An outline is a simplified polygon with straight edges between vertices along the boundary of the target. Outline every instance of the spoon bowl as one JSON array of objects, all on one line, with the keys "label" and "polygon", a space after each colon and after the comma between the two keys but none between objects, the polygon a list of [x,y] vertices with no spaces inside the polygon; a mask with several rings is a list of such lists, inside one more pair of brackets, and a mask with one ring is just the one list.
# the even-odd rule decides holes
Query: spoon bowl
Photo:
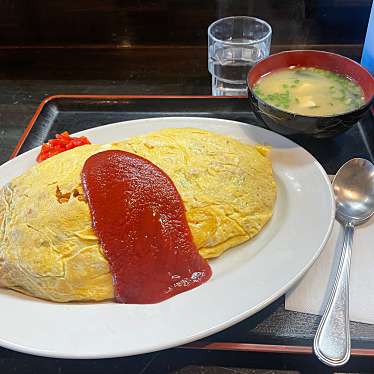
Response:
[{"label": "spoon bowl", "polygon": [[338,220],[344,223],[350,220],[353,224],[357,225],[369,219],[374,212],[374,165],[368,160],[360,158],[353,158],[342,166],[336,175],[333,181],[333,187],[336,203],[336,213]]}]

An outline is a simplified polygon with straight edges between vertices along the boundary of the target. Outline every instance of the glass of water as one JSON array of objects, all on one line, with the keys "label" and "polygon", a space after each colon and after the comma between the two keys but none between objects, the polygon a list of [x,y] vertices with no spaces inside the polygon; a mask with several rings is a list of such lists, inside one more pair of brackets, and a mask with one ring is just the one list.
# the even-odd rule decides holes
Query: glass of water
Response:
[{"label": "glass of water", "polygon": [[258,61],[269,55],[270,49],[272,29],[268,23],[260,19],[247,16],[235,16],[220,19],[211,24],[208,29],[208,69],[212,76],[212,96],[247,96],[247,74],[250,68]]}]

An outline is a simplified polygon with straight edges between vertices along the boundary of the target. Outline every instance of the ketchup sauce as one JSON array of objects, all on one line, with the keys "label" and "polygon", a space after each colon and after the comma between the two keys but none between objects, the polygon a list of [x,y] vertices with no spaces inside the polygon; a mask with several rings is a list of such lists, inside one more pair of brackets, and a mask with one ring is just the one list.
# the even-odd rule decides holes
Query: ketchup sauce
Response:
[{"label": "ketchup sauce", "polygon": [[172,181],[164,172],[151,162],[137,155],[117,150],[110,150],[95,154],[86,160],[82,172],[82,181],[84,190],[91,212],[93,228],[100,242],[111,269],[116,298],[118,302],[139,304],[156,303],[198,286],[207,281],[213,273],[206,260],[202,258],[192,240],[192,236],[186,219],[184,204]]}]

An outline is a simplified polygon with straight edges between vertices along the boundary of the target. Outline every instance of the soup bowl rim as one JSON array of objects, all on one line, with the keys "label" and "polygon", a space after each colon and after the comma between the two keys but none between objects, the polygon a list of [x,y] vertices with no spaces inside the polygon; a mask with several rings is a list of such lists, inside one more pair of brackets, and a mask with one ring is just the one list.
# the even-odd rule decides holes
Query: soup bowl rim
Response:
[{"label": "soup bowl rim", "polygon": [[[296,117],[313,118],[311,119],[324,118],[338,118],[341,116],[346,116],[353,115],[357,112],[365,109],[374,103],[374,92],[363,102],[361,106],[349,111],[327,115],[308,115],[296,113],[279,108],[262,99],[255,94],[253,87],[258,81],[259,79],[267,74],[281,69],[285,69],[293,65],[291,63],[287,66],[269,70],[268,72],[262,75],[251,85],[249,81],[251,74],[256,67],[264,61],[280,55],[289,55],[302,52],[307,54],[312,53],[325,54],[338,59],[343,59],[349,63],[353,64],[371,79],[374,86],[374,78],[367,69],[357,62],[345,56],[335,53],[327,51],[308,49],[304,50],[300,49],[292,50],[283,51],[270,55],[256,63],[249,71],[247,75],[247,84],[248,90],[253,98],[263,105],[268,106],[277,111]],[[335,73],[332,70],[313,65],[300,65],[300,67],[314,67]],[[362,85],[347,74],[343,75],[355,83],[364,91]],[[249,98],[251,100],[250,95]]]}]

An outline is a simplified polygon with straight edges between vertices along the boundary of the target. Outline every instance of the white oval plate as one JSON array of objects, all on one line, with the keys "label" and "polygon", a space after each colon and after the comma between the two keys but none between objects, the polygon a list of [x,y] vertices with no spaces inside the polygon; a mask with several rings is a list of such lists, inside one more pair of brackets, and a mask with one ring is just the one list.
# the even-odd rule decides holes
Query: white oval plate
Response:
[{"label": "white oval plate", "polygon": [[[219,258],[210,262],[214,277],[201,286],[160,303],[149,305],[128,305],[111,302],[58,304],[30,297],[8,290],[0,289],[0,345],[15,350],[43,356],[66,358],[102,358],[132,355],[173,347],[199,339],[227,328],[259,311],[287,291],[305,272],[317,258],[329,236],[334,219],[335,207],[333,195],[329,179],[320,164],[305,150],[291,141],[275,133],[254,126],[232,121],[191,117],[171,117],[136,120],[112,124],[79,132],[89,137],[92,143],[108,143],[167,127],[196,127],[231,136],[248,143],[263,143],[272,145],[271,157],[278,188],[277,199],[273,217],[256,238],[227,252]],[[40,148],[36,148],[0,166],[0,185],[4,184],[33,165]]]}]

